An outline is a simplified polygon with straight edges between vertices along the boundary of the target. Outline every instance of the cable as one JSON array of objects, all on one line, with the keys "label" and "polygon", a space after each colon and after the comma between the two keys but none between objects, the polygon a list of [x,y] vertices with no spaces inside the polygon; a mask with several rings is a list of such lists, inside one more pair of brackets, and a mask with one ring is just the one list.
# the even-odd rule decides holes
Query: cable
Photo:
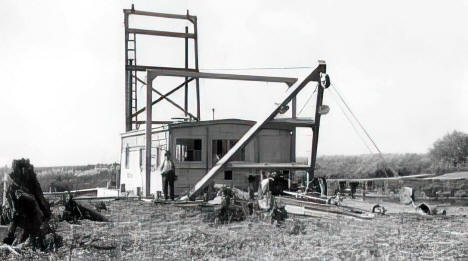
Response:
[{"label": "cable", "polygon": [[343,98],[334,84],[331,84],[335,92],[341,100],[346,107],[347,109],[363,131],[372,143],[373,145],[380,154],[382,154],[382,153],[376,144],[367,131],[363,126],[359,120],[357,118],[348,105]]},{"label": "cable", "polygon": [[358,130],[352,121],[349,117],[347,113],[345,111],[341,104],[340,104],[338,100],[335,102],[339,105],[338,106],[352,127],[356,134],[358,136],[362,143],[363,143],[370,153],[370,154],[374,154],[374,153],[362,136],[362,135]]},{"label": "cable", "polygon": [[[357,118],[340,93],[339,92],[337,87],[333,84],[331,84],[331,87],[333,87],[333,89],[345,106],[355,120],[366,135],[373,145],[378,152],[380,157],[382,161],[385,165],[384,172],[387,177],[388,177],[388,175],[386,169],[388,166],[388,164],[384,158],[381,151],[380,150],[370,135],[361,123]],[[395,176],[396,172],[392,169],[390,170],[395,173],[393,173]]]},{"label": "cable", "polygon": [[318,86],[318,84],[313,92],[308,98],[299,112],[298,115],[300,115],[313,96],[313,95],[317,90]]}]

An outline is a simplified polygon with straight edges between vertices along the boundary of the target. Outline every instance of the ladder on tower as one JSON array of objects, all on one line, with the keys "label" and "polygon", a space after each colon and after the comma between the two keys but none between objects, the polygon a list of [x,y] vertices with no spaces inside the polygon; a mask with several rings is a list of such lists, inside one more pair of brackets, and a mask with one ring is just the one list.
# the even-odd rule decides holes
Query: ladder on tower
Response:
[{"label": "ladder on tower", "polygon": [[[130,71],[131,87],[131,99],[132,103],[131,106],[132,114],[134,114],[138,111],[137,102],[138,87],[137,72],[138,72],[135,68],[135,70]],[[136,34],[134,33],[130,33],[132,34],[129,34],[128,44],[129,48],[127,50],[127,55],[128,59],[127,64],[132,65],[137,65],[136,39]],[[137,122],[138,120],[138,115],[136,115],[134,121]],[[136,129],[138,129],[140,125],[136,124]],[[130,38],[130,36],[133,36],[133,39]]]}]

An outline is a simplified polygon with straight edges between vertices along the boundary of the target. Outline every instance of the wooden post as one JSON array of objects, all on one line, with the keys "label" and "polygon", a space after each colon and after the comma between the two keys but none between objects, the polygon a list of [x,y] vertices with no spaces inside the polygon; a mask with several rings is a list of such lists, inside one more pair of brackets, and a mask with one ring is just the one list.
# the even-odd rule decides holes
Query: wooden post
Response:
[{"label": "wooden post", "polygon": [[[185,117],[187,117],[188,113],[188,77],[185,77],[185,99],[184,103]],[[188,57],[188,39],[189,38],[185,37],[185,69],[188,69],[189,58]],[[185,33],[188,34],[188,28],[186,25],[185,29]],[[187,16],[188,14],[188,9],[187,11]]]},{"label": "wooden post", "polygon": [[[313,131],[312,147],[311,154],[310,171],[311,177],[309,178],[313,178],[315,169],[317,153],[317,149],[319,136],[320,118],[321,118],[320,109],[322,105],[323,99],[324,88],[321,85],[320,79],[318,79],[317,95],[317,99],[315,113],[315,118],[314,125],[312,129]],[[326,65],[322,63],[323,69],[320,73],[326,73]]]},{"label": "wooden post", "polygon": [[151,168],[151,163],[152,129],[152,85],[153,79],[148,77],[146,93],[146,154],[145,171],[146,175],[145,194],[146,198],[150,196],[150,190]]},{"label": "wooden post", "polygon": [[[296,162],[296,157],[295,153],[296,149],[296,127],[294,127],[292,131],[291,139],[290,152],[290,161],[292,162]],[[296,113],[297,101],[296,103],[296,98],[295,96],[292,100],[291,105],[292,113],[292,117],[294,120],[297,116]]]},{"label": "wooden post", "polygon": [[[197,20],[195,19],[193,20],[194,28],[194,36],[195,34],[194,43],[195,63],[195,68],[198,72],[199,71],[198,56],[198,37]],[[199,122],[201,120],[200,113],[200,100],[199,83],[199,79],[197,76],[196,81],[196,89],[197,109],[197,118]]]}]

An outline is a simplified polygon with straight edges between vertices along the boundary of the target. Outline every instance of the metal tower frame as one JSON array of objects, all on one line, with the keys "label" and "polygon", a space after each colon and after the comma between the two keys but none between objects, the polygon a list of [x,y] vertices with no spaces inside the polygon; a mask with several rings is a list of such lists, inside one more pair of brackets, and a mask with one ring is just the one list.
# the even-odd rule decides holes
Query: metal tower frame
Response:
[{"label": "metal tower frame", "polygon": [[[153,124],[170,124],[174,121],[152,121],[153,106],[164,99],[180,110],[191,120],[200,121],[200,103],[199,78],[250,81],[286,83],[290,88],[281,102],[267,115],[248,130],[242,137],[197,183],[187,196],[192,198],[220,171],[225,167],[235,153],[242,149],[257,133],[269,123],[274,122],[276,115],[291,102],[292,119],[287,122],[297,127],[311,127],[313,131],[311,154],[311,160],[308,165],[300,166],[294,163],[295,157],[295,140],[296,132],[293,131],[292,136],[294,141],[291,147],[291,162],[278,164],[283,168],[300,169],[308,170],[313,178],[316,160],[323,93],[326,86],[321,83],[323,75],[326,75],[326,63],[319,60],[319,65],[306,77],[300,82],[295,78],[264,76],[209,73],[199,72],[198,59],[198,40],[197,17],[190,15],[188,9],[186,15],[160,13],[134,10],[133,4],[131,9],[124,9],[125,39],[125,106],[126,132],[138,129],[140,124],[145,124],[146,148],[145,176],[146,180],[145,192],[146,196],[150,196],[152,129]],[[183,68],[142,65],[138,64],[136,58],[136,38],[138,34],[167,37],[183,38],[185,42],[185,67]],[[189,33],[189,28],[185,26],[185,33],[140,29],[129,27],[129,19],[131,15],[135,15],[191,21],[193,33]],[[306,122],[296,118],[296,96],[311,81],[318,82],[318,87],[315,117],[313,121],[309,120]],[[184,78],[183,82],[168,92],[164,94],[153,88],[153,81],[158,77],[175,77]],[[197,109],[196,116],[188,111],[188,84],[195,80]],[[137,109],[137,84],[146,85],[146,108]],[[168,97],[183,87],[185,91],[185,96],[183,108]],[[194,68],[189,68],[188,45],[189,38],[194,41]],[[146,72],[147,82],[138,77],[138,72]],[[146,120],[138,120],[138,115],[146,111]],[[268,164],[264,166],[258,164],[255,168],[264,169],[272,168]],[[153,92],[160,96],[153,101]]]},{"label": "metal tower frame", "polygon": [[[197,17],[189,14],[189,10],[185,15],[169,14],[135,10],[133,4],[131,9],[124,9],[125,43],[125,124],[127,132],[134,129],[138,129],[140,124],[146,124],[147,122],[138,120],[138,115],[145,111],[145,109],[138,110],[137,84],[146,85],[144,81],[138,77],[138,72],[143,72],[149,70],[156,70],[160,69],[167,70],[183,70],[189,72],[198,72],[198,40]],[[165,67],[145,65],[141,65],[137,63],[136,44],[137,35],[145,35],[165,37],[180,38],[184,39],[185,43],[185,68]],[[153,105],[162,100],[166,100],[174,106],[185,113],[185,116],[193,120],[200,121],[200,103],[199,78],[193,78],[185,77],[185,81],[166,94],[163,94],[154,89],[150,90],[161,96],[153,103]],[[192,29],[193,33],[189,33],[189,28],[185,25],[185,32],[174,32],[154,30],[139,29],[130,27],[130,22],[129,20],[132,15],[172,19],[187,20],[192,24]],[[189,112],[188,103],[188,93],[189,83],[195,79],[197,108],[196,116]],[[184,86],[185,93],[184,104],[182,107],[168,97],[168,96]],[[188,53],[189,43],[189,39],[194,40],[194,64],[195,68],[189,68],[189,57]],[[160,122],[152,121],[151,124],[164,124],[169,122],[164,121]]]}]

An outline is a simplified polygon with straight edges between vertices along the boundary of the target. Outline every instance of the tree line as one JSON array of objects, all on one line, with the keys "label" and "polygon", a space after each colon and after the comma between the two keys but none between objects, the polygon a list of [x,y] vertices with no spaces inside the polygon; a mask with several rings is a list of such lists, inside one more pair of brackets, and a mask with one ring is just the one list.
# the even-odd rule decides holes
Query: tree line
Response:
[{"label": "tree line", "polygon": [[317,159],[316,175],[331,178],[368,178],[392,176],[391,171],[387,170],[391,168],[401,176],[429,173],[440,174],[460,170],[467,170],[468,154],[468,134],[458,131],[454,131],[435,141],[427,153],[418,154],[414,153],[398,154],[383,154],[384,161],[376,154],[370,154],[351,156],[322,156]]}]

